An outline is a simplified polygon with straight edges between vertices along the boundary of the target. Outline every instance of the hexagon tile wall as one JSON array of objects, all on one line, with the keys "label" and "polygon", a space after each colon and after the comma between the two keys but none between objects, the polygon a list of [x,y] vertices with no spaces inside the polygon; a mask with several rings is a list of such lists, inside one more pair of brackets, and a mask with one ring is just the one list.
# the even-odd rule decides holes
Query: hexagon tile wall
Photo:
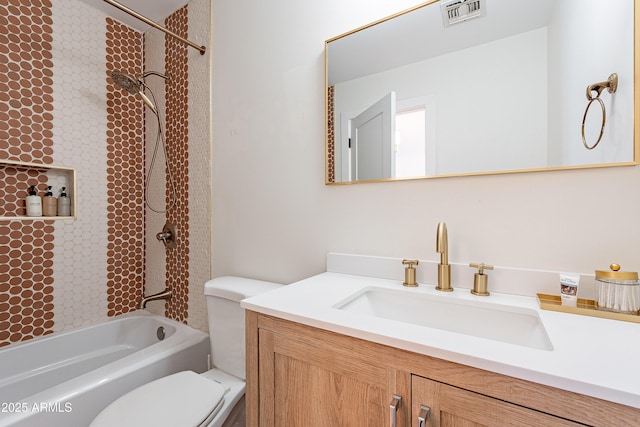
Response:
[{"label": "hexagon tile wall", "polygon": [[[28,185],[36,185],[41,195],[52,184],[56,197],[65,183],[64,178],[43,169],[1,164],[5,160],[64,166],[77,169],[75,220],[16,219],[0,221],[0,347],[61,330],[92,324],[134,309],[144,289],[146,256],[144,191],[145,169],[145,109],[141,99],[116,87],[109,76],[114,69],[137,77],[144,71],[144,36],[80,0],[5,0],[0,4],[0,216],[24,216]],[[167,150],[179,195],[178,205],[166,217],[179,227],[180,244],[177,250],[167,253],[166,284],[173,290],[174,298],[166,306],[165,315],[186,323],[191,314],[198,328],[206,329],[206,308],[201,290],[209,275],[209,232],[189,236],[190,220],[205,230],[209,223],[208,209],[189,214],[189,180],[200,202],[209,195],[207,145],[201,145],[195,168],[189,169],[189,102],[195,100],[199,120],[192,120],[199,141],[209,137],[208,114],[209,56],[191,55],[186,46],[167,36],[164,51],[165,73],[172,76],[165,93]],[[210,33],[209,0],[195,0],[166,19],[165,25],[176,33],[188,36],[188,8],[196,7],[197,36],[206,42]],[[189,61],[196,61],[201,92],[189,98]],[[190,255],[193,239],[200,250]],[[199,294],[189,305],[189,291]]]},{"label": "hexagon tile wall", "polygon": [[[106,162],[107,154],[107,114],[106,107],[107,85],[105,81],[106,55],[106,27],[105,16],[83,2],[76,0],[65,1],[53,0],[53,53],[55,66],[53,79],[54,109],[53,125],[55,142],[53,157],[55,163],[75,168],[77,172],[77,180],[75,192],[78,196],[76,210],[78,215],[74,221],[55,221],[54,269],[54,332],[105,320],[107,300],[105,285],[107,278],[107,204],[106,187],[108,179]],[[59,194],[62,183],[54,183],[55,195]]]},{"label": "hexagon tile wall", "polygon": [[[77,0],[10,0],[0,4],[0,160],[63,165],[77,169],[77,219],[56,221],[35,219],[0,221],[0,346],[69,328],[92,323],[132,309],[142,292],[144,276],[144,207],[142,197],[144,166],[143,136],[144,120],[141,101],[116,91],[107,76],[114,67],[135,75],[141,73],[143,64],[143,35],[105,17],[103,13]],[[25,215],[24,202],[29,185],[36,185],[41,196],[49,185],[58,185],[56,177],[40,169],[0,166],[0,214],[7,216]]]},{"label": "hexagon tile wall", "polygon": [[[168,287],[173,290],[174,295],[167,305],[166,316],[176,320],[186,322],[188,311],[189,257],[189,219],[188,192],[189,187],[188,176],[189,171],[188,164],[188,75],[187,46],[168,36],[165,40],[165,66],[167,74],[172,75],[171,82],[167,86],[166,101],[167,105],[166,132],[167,140],[172,142],[167,147],[167,156],[176,187],[180,192],[175,208],[167,212],[167,219],[179,227],[179,237],[181,242],[176,249],[167,252],[167,263],[166,279]],[[183,7],[171,15],[166,21],[167,28],[179,35],[186,38],[188,34],[188,24],[187,7]],[[170,196],[167,191],[167,204]]]},{"label": "hexagon tile wall", "polygon": [[[117,89],[109,77],[107,110],[108,118],[107,147],[108,183],[108,279],[107,288],[109,317],[135,309],[137,301],[141,298],[144,284],[144,147],[143,104],[139,97]],[[143,41],[140,34],[108,17],[107,22],[107,62],[111,68],[108,73],[115,69],[133,76],[141,75],[143,71],[143,57],[140,49]]]},{"label": "hexagon tile wall", "polygon": [[[52,122],[53,99],[52,92],[52,35],[51,2],[45,0],[33,5],[27,0],[4,2],[0,7],[0,159],[52,164],[53,141]],[[54,237],[53,220],[27,220],[20,222],[0,221],[0,346],[53,332],[53,280],[52,276]],[[46,176],[41,172],[24,170],[20,168],[4,167],[0,169],[0,185],[3,189],[1,196],[8,202],[0,208],[1,214],[11,216],[24,214],[24,199],[29,185],[36,185],[41,195],[46,188]]]}]

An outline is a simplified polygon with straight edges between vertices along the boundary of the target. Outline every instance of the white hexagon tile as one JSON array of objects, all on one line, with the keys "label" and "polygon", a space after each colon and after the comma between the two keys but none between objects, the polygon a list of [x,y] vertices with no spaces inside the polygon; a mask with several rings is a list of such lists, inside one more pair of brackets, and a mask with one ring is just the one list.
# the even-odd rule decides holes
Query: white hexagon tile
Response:
[{"label": "white hexagon tile", "polygon": [[[55,331],[93,323],[106,318],[107,304],[105,284],[107,280],[107,197],[106,146],[105,141],[107,129],[106,106],[105,52],[106,37],[104,14],[76,0],[54,1],[52,12],[54,33],[53,44],[54,66],[53,92],[54,98],[54,125],[55,142],[53,158],[55,163],[76,168],[77,176],[77,201],[75,221],[57,221],[55,225],[54,274],[54,309]],[[56,197],[63,183],[59,181],[54,187]]]},{"label": "white hexagon tile", "polygon": [[[209,56],[203,56],[192,49],[188,53],[189,85],[188,109],[189,113],[189,183],[190,228],[192,231],[190,238],[189,292],[188,325],[206,331],[208,330],[208,322],[206,301],[203,294],[205,281],[211,278],[210,262],[211,264],[210,203],[211,194],[210,181],[210,117],[209,98],[211,81],[209,77]],[[192,0],[188,5],[189,27],[189,38],[199,44],[209,46],[211,14],[211,2],[206,0]]]}]

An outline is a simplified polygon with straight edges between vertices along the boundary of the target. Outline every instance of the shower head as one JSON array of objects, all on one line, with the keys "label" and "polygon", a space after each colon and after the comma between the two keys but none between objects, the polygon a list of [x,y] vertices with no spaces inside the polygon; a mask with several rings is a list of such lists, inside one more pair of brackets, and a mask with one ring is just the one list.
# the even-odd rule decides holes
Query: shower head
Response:
[{"label": "shower head", "polygon": [[115,84],[128,92],[132,94],[136,94],[140,92],[142,88],[142,81],[121,72],[115,71],[111,72],[111,77]]},{"label": "shower head", "polygon": [[110,74],[112,79],[115,84],[131,94],[138,94],[149,108],[155,115],[158,115],[157,108],[146,95],[144,92],[145,87],[144,78],[150,75],[155,75],[163,78],[167,80],[167,76],[154,71],[149,71],[142,74],[142,76],[135,78],[127,74],[118,71],[114,71]]}]

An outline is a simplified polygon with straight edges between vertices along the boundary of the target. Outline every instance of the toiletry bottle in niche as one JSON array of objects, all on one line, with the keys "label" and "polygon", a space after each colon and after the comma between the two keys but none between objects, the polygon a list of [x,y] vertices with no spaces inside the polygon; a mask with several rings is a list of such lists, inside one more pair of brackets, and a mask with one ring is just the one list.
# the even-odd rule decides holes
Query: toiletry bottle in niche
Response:
[{"label": "toiletry bottle in niche", "polygon": [[42,202],[41,197],[37,195],[35,185],[31,185],[29,189],[29,196],[27,196],[25,201],[26,203],[26,210],[27,216],[34,217],[42,216]]},{"label": "toiletry bottle in niche", "polygon": [[57,216],[57,199],[53,195],[52,190],[52,186],[48,186],[48,188],[43,200],[42,212],[44,216]]},{"label": "toiletry bottle in niche", "polygon": [[66,191],[66,187],[62,187],[61,193],[57,201],[58,211],[58,216],[71,216],[71,204],[70,199],[67,195]]}]

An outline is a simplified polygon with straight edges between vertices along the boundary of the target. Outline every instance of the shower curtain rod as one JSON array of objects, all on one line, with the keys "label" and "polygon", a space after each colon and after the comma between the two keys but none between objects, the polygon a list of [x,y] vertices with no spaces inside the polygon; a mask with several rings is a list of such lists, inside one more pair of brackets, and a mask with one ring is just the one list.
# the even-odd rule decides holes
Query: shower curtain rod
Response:
[{"label": "shower curtain rod", "polygon": [[206,51],[206,46],[200,46],[178,35],[157,23],[146,17],[114,0],[102,0],[108,3],[126,13],[165,33],[166,34],[177,39],[182,42],[198,50],[202,56]]}]

